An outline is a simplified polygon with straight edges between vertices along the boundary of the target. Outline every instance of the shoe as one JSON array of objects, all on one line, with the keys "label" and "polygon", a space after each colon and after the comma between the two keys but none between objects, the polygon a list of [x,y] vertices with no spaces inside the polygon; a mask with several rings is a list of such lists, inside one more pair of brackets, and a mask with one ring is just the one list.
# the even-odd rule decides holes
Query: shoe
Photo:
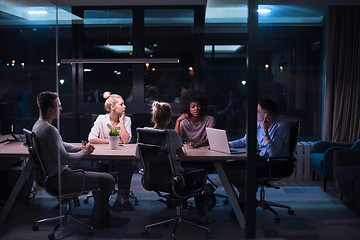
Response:
[{"label": "shoe", "polygon": [[203,216],[202,218],[201,216],[199,223],[205,225],[210,224],[215,222],[215,219],[211,217],[207,216]]},{"label": "shoe", "polygon": [[122,206],[123,204],[119,201],[115,201],[113,205],[112,205],[110,209],[113,211],[119,212],[122,211]]},{"label": "shoe", "polygon": [[135,208],[132,203],[128,200],[127,200],[123,202],[121,209],[125,211],[131,211],[135,210]]}]

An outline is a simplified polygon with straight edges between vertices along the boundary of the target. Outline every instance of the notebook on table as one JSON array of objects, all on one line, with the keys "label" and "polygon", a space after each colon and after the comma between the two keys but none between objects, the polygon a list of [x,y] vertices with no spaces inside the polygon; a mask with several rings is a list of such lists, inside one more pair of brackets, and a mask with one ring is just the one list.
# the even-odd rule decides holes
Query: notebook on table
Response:
[{"label": "notebook on table", "polygon": [[230,148],[229,145],[227,135],[225,130],[213,128],[206,128],[207,136],[210,148],[212,150],[216,151],[231,154],[235,154],[244,153],[247,151],[244,149],[234,148]]}]

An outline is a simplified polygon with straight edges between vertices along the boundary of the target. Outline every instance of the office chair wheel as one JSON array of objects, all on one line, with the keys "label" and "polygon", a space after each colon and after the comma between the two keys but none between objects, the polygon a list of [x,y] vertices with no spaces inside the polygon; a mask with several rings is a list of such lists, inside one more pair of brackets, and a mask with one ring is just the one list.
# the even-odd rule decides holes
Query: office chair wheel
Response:
[{"label": "office chair wheel", "polygon": [[211,232],[207,232],[206,235],[206,239],[211,239],[212,237],[212,236]]},{"label": "office chair wheel", "polygon": [[33,231],[38,231],[39,230],[39,226],[36,224],[37,225],[33,225],[32,228]]},{"label": "office chair wheel", "polygon": [[48,239],[51,240],[56,240],[55,235],[56,234],[52,233],[48,235]]},{"label": "office chair wheel", "polygon": [[147,229],[144,229],[142,232],[143,237],[144,236],[148,236],[148,234],[149,234]]},{"label": "office chair wheel", "polygon": [[275,217],[274,219],[274,223],[279,223],[280,222],[280,218],[279,217]]},{"label": "office chair wheel", "polygon": [[294,214],[294,210],[290,210],[292,209],[288,210],[288,213],[289,215],[293,215]]}]

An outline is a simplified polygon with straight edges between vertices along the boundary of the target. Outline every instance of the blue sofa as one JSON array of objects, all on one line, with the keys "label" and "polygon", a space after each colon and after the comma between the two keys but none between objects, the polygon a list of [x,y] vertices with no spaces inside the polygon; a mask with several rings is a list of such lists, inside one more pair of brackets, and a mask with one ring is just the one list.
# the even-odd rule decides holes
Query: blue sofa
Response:
[{"label": "blue sofa", "polygon": [[327,180],[332,179],[333,175],[333,155],[334,151],[338,150],[355,149],[360,149],[360,139],[353,144],[349,143],[340,143],[325,141],[319,141],[314,144],[311,153],[310,158],[311,164],[311,168],[313,172],[313,181],[316,173],[321,176],[324,180],[323,188],[326,193]]},{"label": "blue sofa", "polygon": [[338,150],[334,152],[333,173],[333,177],[335,185],[342,197],[343,196],[353,204],[356,208],[360,209],[360,150]]}]

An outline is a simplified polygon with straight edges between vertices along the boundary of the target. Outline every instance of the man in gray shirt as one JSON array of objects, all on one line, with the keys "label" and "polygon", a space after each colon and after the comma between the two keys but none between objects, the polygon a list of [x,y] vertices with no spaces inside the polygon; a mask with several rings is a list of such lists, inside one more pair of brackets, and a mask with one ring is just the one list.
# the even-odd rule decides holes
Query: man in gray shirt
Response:
[{"label": "man in gray shirt", "polygon": [[[59,132],[55,127],[51,125],[52,121],[58,117],[62,109],[60,101],[56,93],[50,92],[42,92],[37,97],[37,102],[39,109],[39,118],[34,125],[32,130],[35,134],[39,153],[42,160],[48,176],[55,176],[60,172],[65,172],[71,170],[67,165],[77,162],[85,156],[91,154],[94,149],[93,145],[83,141],[81,148],[64,142]],[[115,180],[112,175],[105,173],[85,171],[85,177],[84,190],[89,191],[93,189],[100,189],[93,192],[95,202],[93,208],[91,219],[91,224],[95,227],[109,227],[109,207],[108,200],[112,190],[114,189]],[[62,192],[64,193],[78,190],[82,186],[83,175],[80,171],[70,174],[62,175],[61,180]],[[49,181],[47,187],[58,188],[56,181]],[[60,169],[58,169],[58,159],[60,162]]]}]

